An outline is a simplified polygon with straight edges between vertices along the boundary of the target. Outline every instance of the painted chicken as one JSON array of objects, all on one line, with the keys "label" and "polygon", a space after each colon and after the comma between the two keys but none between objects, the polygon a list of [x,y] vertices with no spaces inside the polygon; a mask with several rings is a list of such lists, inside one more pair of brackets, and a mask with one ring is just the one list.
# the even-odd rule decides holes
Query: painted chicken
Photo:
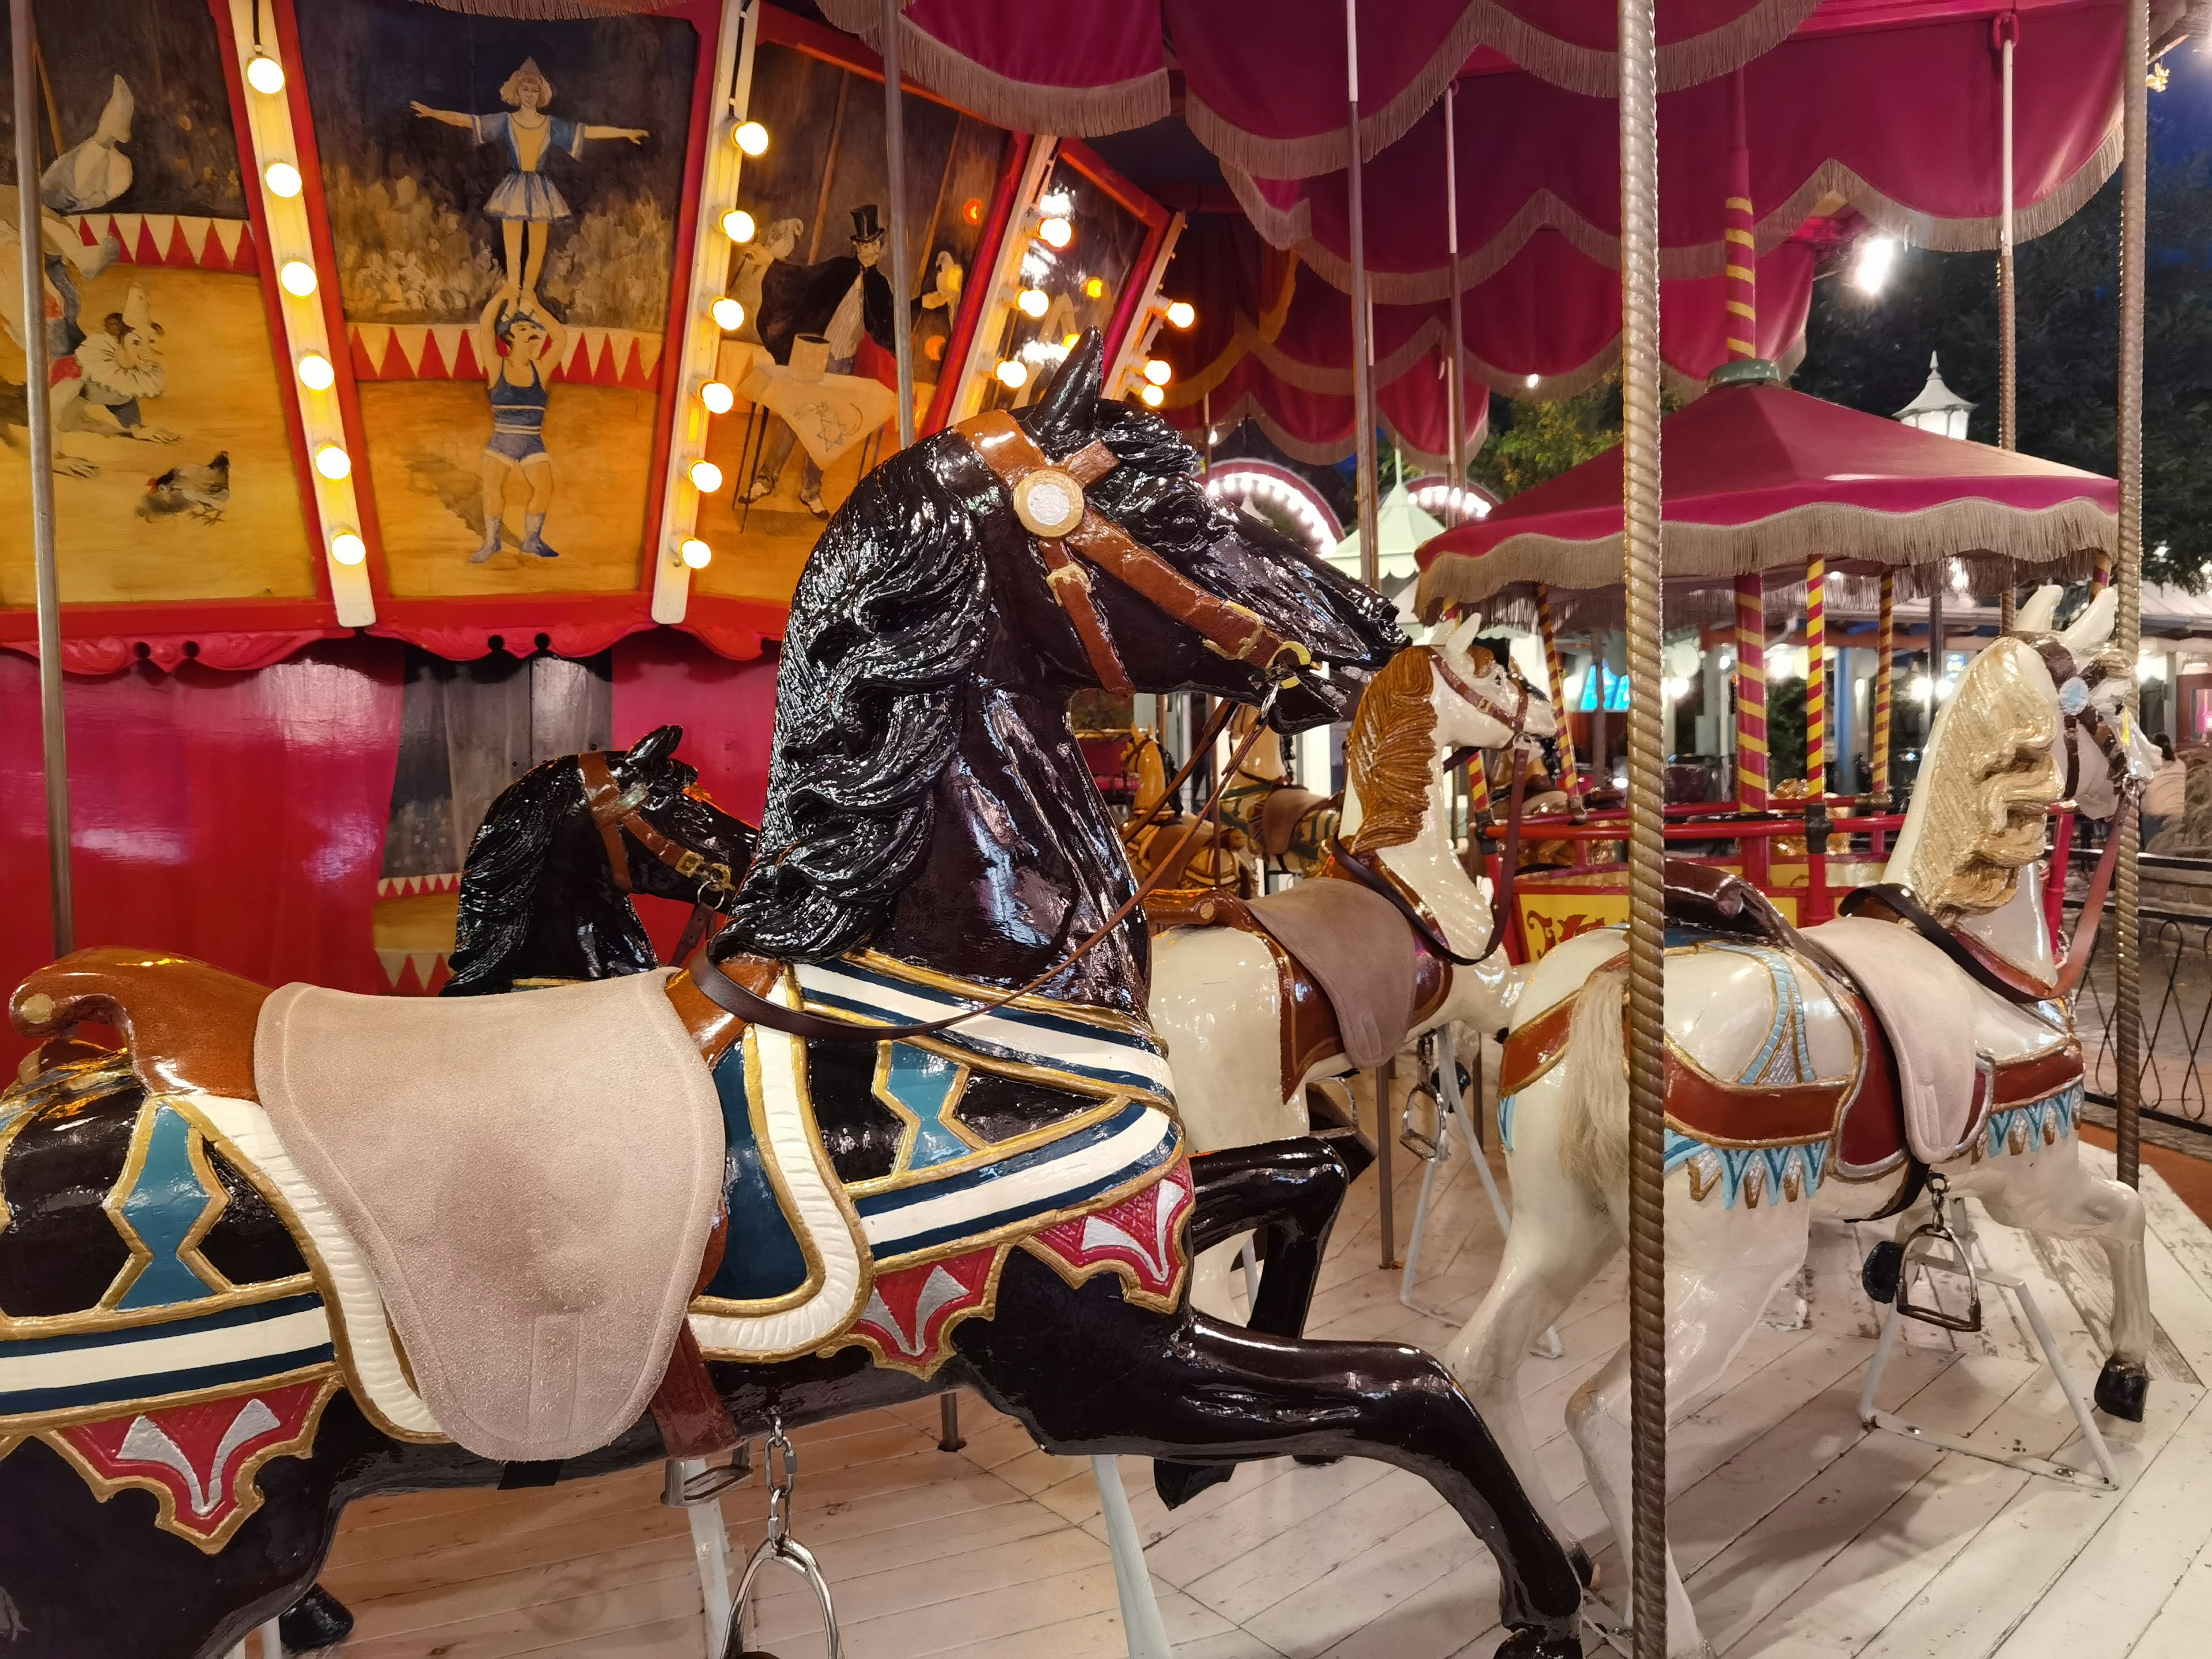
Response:
[{"label": "painted chicken", "polygon": [[204,465],[179,465],[150,481],[146,496],[137,508],[139,516],[149,521],[182,514],[208,524],[222,520],[230,500],[230,463],[227,450]]}]

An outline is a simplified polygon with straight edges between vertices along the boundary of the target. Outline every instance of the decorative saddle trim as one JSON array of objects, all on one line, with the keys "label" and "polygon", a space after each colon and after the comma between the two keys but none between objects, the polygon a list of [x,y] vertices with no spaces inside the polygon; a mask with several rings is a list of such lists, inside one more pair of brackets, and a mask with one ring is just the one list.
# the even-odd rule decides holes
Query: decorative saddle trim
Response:
[{"label": "decorative saddle trim", "polygon": [[[1172,1078],[1163,1048],[1146,1026],[1104,1011],[1041,998],[1024,998],[933,1035],[933,1042],[959,1049],[981,1068],[1095,1095],[1139,1095],[1172,1109]],[[809,1011],[862,1026],[933,1019],[981,1005],[1000,993],[994,988],[970,984],[867,951],[823,964],[799,964],[795,971]]]}]

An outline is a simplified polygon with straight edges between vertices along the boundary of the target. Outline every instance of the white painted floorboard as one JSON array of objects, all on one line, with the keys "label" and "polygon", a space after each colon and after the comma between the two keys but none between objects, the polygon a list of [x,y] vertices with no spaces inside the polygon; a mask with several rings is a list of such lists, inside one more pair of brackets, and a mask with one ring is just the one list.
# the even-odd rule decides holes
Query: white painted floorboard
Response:
[{"label": "white painted floorboard", "polygon": [[[1859,1428],[1855,1403],[1877,1326],[1856,1273],[1875,1231],[1817,1224],[1802,1327],[1761,1326],[1719,1388],[1674,1405],[1669,1460],[1673,1542],[1708,1636],[1723,1659],[2199,1659],[2212,1654],[2212,1234],[2146,1170],[2154,1303],[2163,1335],[2145,1425],[2106,1426],[2129,1486],[2102,1497]],[[1095,1489],[1085,1463],[1040,1453],[1017,1424],[965,1399],[966,1449],[938,1453],[934,1401],[817,1428],[805,1434],[794,1533],[822,1558],[854,1659],[1089,1659],[1126,1651]],[[1495,1567],[1453,1515],[1413,1476],[1373,1463],[1254,1465],[1173,1513],[1158,1503],[1145,1460],[1124,1459],[1124,1476],[1178,1659],[1489,1659],[1498,1644]],[[483,1659],[518,1654],[691,1659],[700,1653],[699,1598],[681,1516],[657,1508],[657,1471],[532,1492],[427,1495],[367,1502],[350,1515],[325,1582],[358,1613],[355,1659]],[[1402,1308],[1395,1274],[1378,1270],[1376,1183],[1363,1176],[1336,1231],[1310,1327],[1316,1336],[1446,1345],[1486,1287],[1502,1241],[1464,1157],[1441,1179],[1419,1295],[1443,1319]],[[1885,1379],[1884,1402],[1912,1419],[1992,1447],[2087,1462],[2063,1401],[2009,1310],[1974,1338],[1911,1326]],[[1522,1379],[1540,1463],[1610,1587],[1626,1577],[1563,1421],[1568,1399],[1625,1337],[1625,1268],[1616,1261],[1560,1318],[1561,1359],[1529,1358]],[[2032,1282],[2081,1382],[2094,1376],[2101,1307],[2075,1254],[2050,1258],[1984,1219],[1992,1257]],[[811,1599],[794,1577],[775,1574],[757,1601],[754,1641],[786,1659],[812,1659],[824,1651]],[[748,1488],[724,1502],[739,1559],[761,1536],[763,1498]],[[1421,1170],[1400,1154],[1397,1198],[1401,1237]]]}]

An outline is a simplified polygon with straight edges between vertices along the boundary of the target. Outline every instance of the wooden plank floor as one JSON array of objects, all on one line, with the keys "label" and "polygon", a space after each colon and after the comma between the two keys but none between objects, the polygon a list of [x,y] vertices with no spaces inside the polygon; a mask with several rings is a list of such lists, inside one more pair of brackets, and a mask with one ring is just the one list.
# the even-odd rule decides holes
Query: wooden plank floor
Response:
[{"label": "wooden plank floor", "polygon": [[[1855,1405],[1876,1328],[1856,1273],[1870,1238],[1842,1225],[1818,1225],[1799,1318],[1779,1301],[1719,1389],[1674,1404],[1669,1456],[1674,1544],[1710,1640],[1728,1658],[2200,1659],[2212,1640],[2212,1232],[2147,1170],[2153,1297],[2161,1328],[2147,1422],[2106,1428],[2129,1484],[2117,1497],[2081,1492],[1858,1427]],[[795,1534],[821,1557],[853,1659],[1083,1659],[1126,1651],[1089,1466],[1045,1455],[1013,1422],[967,1397],[962,1453],[936,1450],[934,1403],[817,1427],[803,1436]],[[1170,1632],[1182,1659],[1487,1659],[1498,1642],[1493,1565],[1425,1485],[1376,1463],[1255,1465],[1172,1514],[1153,1497],[1148,1462],[1122,1464]],[[408,1496],[361,1503],[348,1516],[325,1581],[358,1615],[352,1659],[484,1659],[515,1655],[692,1659],[703,1651],[698,1588],[683,1516],[659,1507],[657,1468],[545,1491]],[[1441,1182],[1419,1296],[1440,1318],[1402,1307],[1395,1275],[1378,1271],[1375,1179],[1361,1178],[1337,1231],[1311,1323],[1315,1335],[1447,1344],[1488,1284],[1501,1241],[1464,1156]],[[1884,1403],[1915,1420],[1985,1444],[2087,1463],[2070,1415],[2008,1303],[1974,1338],[1912,1326],[1884,1382]],[[1563,1421],[1567,1399],[1625,1337],[1624,1271],[1617,1261],[1561,1318],[1562,1358],[1529,1360],[1523,1375],[1541,1464],[1609,1585],[1626,1577]],[[2031,1281],[2085,1386],[2097,1367],[2110,1290],[2088,1253],[2044,1248],[1984,1222],[1982,1235],[1996,1264]],[[756,1644],[789,1659],[824,1651],[811,1598],[795,1577],[775,1571],[757,1601]],[[764,1498],[748,1487],[723,1501],[738,1559],[762,1536]],[[1397,1188],[1402,1232],[1420,1174],[1400,1155]]]}]

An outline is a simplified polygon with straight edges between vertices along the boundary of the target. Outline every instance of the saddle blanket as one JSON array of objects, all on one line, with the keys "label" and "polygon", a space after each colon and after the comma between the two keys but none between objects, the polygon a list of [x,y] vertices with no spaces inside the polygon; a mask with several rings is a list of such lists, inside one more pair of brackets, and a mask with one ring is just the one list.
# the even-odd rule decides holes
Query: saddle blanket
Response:
[{"label": "saddle blanket", "polygon": [[[1006,1253],[1024,1247],[1073,1280],[1111,1270],[1132,1299],[1164,1309],[1180,1294],[1191,1188],[1164,1052],[1142,1023],[1077,1005],[1024,999],[928,1037],[855,1045],[873,1054],[869,1101],[818,1094],[805,1042],[756,1026],[716,1068],[729,1152],[731,1236],[723,1268],[693,1306],[693,1328],[710,1358],[766,1360],[860,1342],[882,1362],[928,1373],[950,1355],[949,1332],[959,1316],[989,1316]],[[871,952],[795,968],[771,995],[857,1025],[921,1023],[977,1006],[994,994]],[[886,1111],[899,1125],[889,1168],[840,1176],[827,1142],[851,1143],[857,1110]],[[987,1115],[967,1114],[981,1078],[1001,1081]]]}]

